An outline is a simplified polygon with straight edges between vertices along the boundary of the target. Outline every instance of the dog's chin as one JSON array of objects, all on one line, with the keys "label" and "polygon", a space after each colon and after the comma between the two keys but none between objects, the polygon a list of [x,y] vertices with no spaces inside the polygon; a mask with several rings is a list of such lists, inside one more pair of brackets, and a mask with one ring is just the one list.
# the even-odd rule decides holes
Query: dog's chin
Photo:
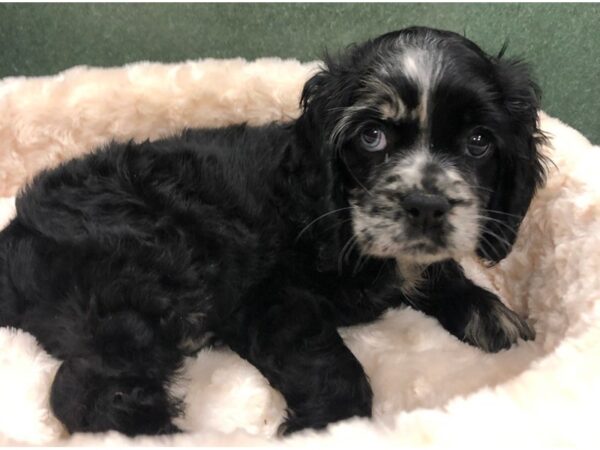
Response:
[{"label": "dog's chin", "polygon": [[475,248],[462,248],[458,249],[438,246],[425,240],[406,240],[405,242],[397,243],[384,243],[380,245],[376,242],[362,248],[363,253],[380,258],[393,258],[405,265],[413,265],[424,266],[450,259],[456,260],[475,253]]},{"label": "dog's chin", "polygon": [[395,258],[399,260],[417,265],[427,265],[442,261],[447,259],[452,258],[452,253],[446,249],[433,249],[418,243],[416,246],[409,248],[395,254]]}]

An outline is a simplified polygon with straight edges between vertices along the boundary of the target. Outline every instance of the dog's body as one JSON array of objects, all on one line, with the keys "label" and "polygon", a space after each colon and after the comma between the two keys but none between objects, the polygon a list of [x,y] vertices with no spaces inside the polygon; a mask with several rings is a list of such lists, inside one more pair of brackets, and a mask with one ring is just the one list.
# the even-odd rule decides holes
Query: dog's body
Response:
[{"label": "dog's body", "polygon": [[70,431],[118,430],[130,434],[171,432],[178,405],[165,389],[185,357],[214,342],[222,342],[256,366],[285,397],[289,411],[284,431],[325,427],[329,422],[371,413],[372,393],[361,365],[343,343],[335,328],[374,320],[389,308],[408,304],[435,317],[457,338],[492,352],[509,347],[519,338],[532,339],[534,331],[492,294],[468,281],[453,258],[475,251],[493,263],[506,256],[537,185],[544,178],[540,158],[536,92],[523,66],[488,57],[472,43],[454,33],[415,28],[386,35],[356,48],[314,76],[304,87],[302,117],[288,124],[187,131],[180,136],[146,144],[116,144],[38,175],[17,199],[17,216],[0,235],[0,326],[15,326],[33,333],[48,351],[64,361],[52,386],[52,408]]}]

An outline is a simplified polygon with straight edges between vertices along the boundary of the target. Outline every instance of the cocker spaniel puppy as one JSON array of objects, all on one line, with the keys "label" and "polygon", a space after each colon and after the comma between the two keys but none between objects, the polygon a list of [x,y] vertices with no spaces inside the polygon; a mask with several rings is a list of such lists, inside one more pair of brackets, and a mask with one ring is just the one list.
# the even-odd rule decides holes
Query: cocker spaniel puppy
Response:
[{"label": "cocker spaniel puppy", "polygon": [[509,347],[519,339],[534,339],[534,330],[495,296],[467,279],[455,259],[473,253],[493,264],[508,255],[522,219],[545,172],[539,144],[537,89],[523,63],[489,56],[467,39],[454,33],[415,27],[383,35],[326,60],[324,67],[305,84],[301,97],[302,114],[295,122],[186,131],[171,138],[139,144],[113,144],[39,174],[17,196],[17,217],[0,233],[0,325],[17,327],[34,334],[47,351],[63,361],[51,388],[52,410],[71,432],[117,430],[129,435],[177,432],[172,422],[181,407],[166,391],[185,357],[214,342],[225,344],[254,365],[285,398],[288,412],[281,432],[324,427],[334,421],[371,414],[372,392],[362,367],[341,339],[336,328],[374,320],[389,308],[408,305],[433,316],[458,339],[492,353]]}]

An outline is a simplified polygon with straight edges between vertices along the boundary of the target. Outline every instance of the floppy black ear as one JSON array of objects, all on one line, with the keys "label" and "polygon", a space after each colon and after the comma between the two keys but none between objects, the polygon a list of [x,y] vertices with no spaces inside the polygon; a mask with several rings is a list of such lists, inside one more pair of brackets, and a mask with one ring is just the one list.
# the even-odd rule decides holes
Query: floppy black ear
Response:
[{"label": "floppy black ear", "polygon": [[535,192],[543,184],[545,177],[545,159],[540,153],[540,147],[546,140],[539,128],[539,89],[531,78],[527,65],[519,61],[508,61],[497,59],[494,61],[496,79],[502,91],[503,105],[508,116],[503,139],[498,150],[498,162],[497,183],[484,213],[489,219],[484,224],[477,251],[478,255],[495,264],[508,255],[516,238],[517,233]]},{"label": "floppy black ear", "polygon": [[333,57],[329,53],[325,55],[321,69],[306,82],[303,89],[300,102],[302,114],[298,121],[298,125],[302,128],[304,135],[311,137],[311,142],[318,146],[330,143],[331,134],[345,109],[353,104],[361,83],[360,69],[368,59],[364,46],[351,45],[345,51]]},{"label": "floppy black ear", "polygon": [[[327,175],[316,179],[318,186],[315,192],[323,193],[322,179],[328,179],[330,183],[328,195],[320,197],[322,202],[327,202],[326,209],[333,210],[348,206],[344,192],[345,187],[343,182],[338,149],[332,138],[333,132],[347,108],[353,104],[360,84],[360,64],[364,63],[361,49],[351,45],[346,52],[333,57],[326,55],[319,71],[306,82],[303,89],[300,102],[302,113],[296,122],[296,134],[301,144],[303,158],[308,151],[317,154],[322,163],[319,168],[328,171]],[[340,220],[337,214],[320,221],[310,229],[316,233],[320,226],[327,227],[329,236],[335,236],[320,245],[317,264],[322,271],[338,271],[340,250],[349,238],[343,234],[348,223]]]},{"label": "floppy black ear", "polygon": [[297,126],[301,127],[303,135],[307,137],[313,145],[317,145],[321,143],[325,132],[324,128],[326,118],[325,113],[330,107],[331,102],[326,93],[333,91],[333,76],[330,72],[326,62],[323,67],[305,83],[301,94],[300,105],[303,113],[297,122]]}]

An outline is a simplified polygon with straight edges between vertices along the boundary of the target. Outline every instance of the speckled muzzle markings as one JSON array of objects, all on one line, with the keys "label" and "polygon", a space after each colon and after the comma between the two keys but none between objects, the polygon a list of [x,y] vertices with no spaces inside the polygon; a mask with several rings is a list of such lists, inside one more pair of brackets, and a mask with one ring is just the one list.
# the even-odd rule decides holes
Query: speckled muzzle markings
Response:
[{"label": "speckled muzzle markings", "polygon": [[[354,207],[352,211],[354,232],[363,251],[374,256],[408,258],[414,262],[426,264],[450,257],[456,257],[474,251],[478,233],[478,198],[463,175],[447,161],[426,150],[416,150],[406,154],[392,157],[368,191],[357,189],[351,203]],[[448,205],[436,211],[436,205],[431,206],[431,199],[439,199]],[[417,197],[417,207],[409,208],[408,199]],[[431,221],[421,218],[431,210]]]}]

